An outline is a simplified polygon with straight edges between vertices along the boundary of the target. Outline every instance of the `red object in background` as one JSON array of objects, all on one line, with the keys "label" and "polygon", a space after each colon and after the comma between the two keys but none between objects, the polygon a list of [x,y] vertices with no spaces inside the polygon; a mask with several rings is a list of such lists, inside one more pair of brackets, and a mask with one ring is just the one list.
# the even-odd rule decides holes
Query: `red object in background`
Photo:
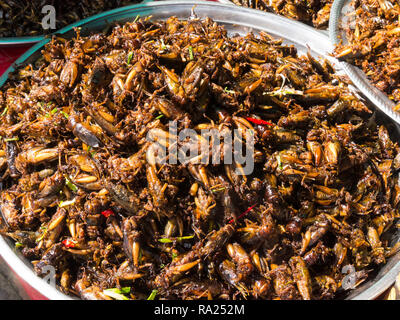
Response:
[{"label": "red object in background", "polygon": [[18,46],[20,47],[4,48],[0,48],[0,76],[10,67],[12,63],[16,60],[31,47],[29,46]]},{"label": "red object in background", "polygon": [[48,300],[48,299],[33,288],[27,283],[17,275],[15,275],[23,289],[25,294],[27,297],[24,297],[25,301],[28,297],[30,300]]},{"label": "red object in background", "polygon": [[[257,204],[254,204],[254,205],[250,207],[237,218],[237,220],[239,220],[250,212]],[[228,222],[231,223],[235,222],[234,221],[234,219],[232,219]]]}]

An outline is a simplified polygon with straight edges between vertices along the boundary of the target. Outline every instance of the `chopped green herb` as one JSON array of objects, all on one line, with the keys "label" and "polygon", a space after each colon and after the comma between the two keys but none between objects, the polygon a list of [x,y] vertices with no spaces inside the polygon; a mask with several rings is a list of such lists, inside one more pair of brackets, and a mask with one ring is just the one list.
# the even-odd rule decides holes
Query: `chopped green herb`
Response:
[{"label": "chopped green herb", "polygon": [[177,241],[189,240],[194,238],[194,235],[190,236],[186,236],[173,238],[172,239],[168,238],[162,238],[158,240],[159,242],[164,243],[171,243],[176,240]]},{"label": "chopped green herb", "polygon": [[279,169],[283,169],[283,167],[280,156],[277,156],[276,158],[277,160]]},{"label": "chopped green herb", "polygon": [[115,288],[107,289],[103,290],[103,293],[108,296],[114,299],[119,300],[128,300],[130,299],[125,296],[122,294],[130,293],[130,287],[125,287],[125,288],[118,289],[120,288]]},{"label": "chopped green herb", "polygon": [[214,229],[215,225],[213,220],[212,219],[209,223],[209,232],[210,232]]},{"label": "chopped green herb", "polygon": [[176,257],[177,258],[178,255],[174,252],[173,252],[171,256],[172,258],[173,261]]},{"label": "chopped green herb", "polygon": [[42,226],[41,228],[40,226],[40,231],[43,231],[42,235],[38,238],[36,239],[36,243],[40,242],[45,236],[47,232],[47,227]]},{"label": "chopped green herb", "polygon": [[134,22],[138,22],[137,21],[140,17],[140,15],[137,15],[134,21]]},{"label": "chopped green herb", "polygon": [[87,152],[89,153],[91,157],[95,157],[93,156],[97,153],[94,151],[92,151],[92,147],[90,146],[87,147]]},{"label": "chopped green herb", "polygon": [[189,46],[188,48],[189,52],[190,60],[193,60],[194,59],[193,50],[192,46]]},{"label": "chopped green herb", "polygon": [[[46,113],[46,118],[49,118],[51,114],[52,115],[53,115],[59,111],[57,107],[53,109],[49,112],[51,113]],[[45,111],[43,108],[41,109],[44,111]],[[48,104],[49,107],[51,104]]]},{"label": "chopped green herb", "polygon": [[139,265],[141,263],[143,255],[142,248],[140,248],[138,260],[139,260]]},{"label": "chopped green herb", "polygon": [[131,289],[131,287],[123,287],[120,289],[122,293],[126,294],[130,293]]},{"label": "chopped green herb", "polygon": [[177,237],[177,240],[180,241],[192,239],[194,238],[194,235],[190,236]]},{"label": "chopped green herb", "polygon": [[166,49],[166,46],[162,38],[160,40],[162,45],[161,48],[162,50]]},{"label": "chopped green herb", "polygon": [[1,114],[0,117],[4,116],[7,112],[8,111],[8,107],[7,106]]},{"label": "chopped green herb", "polygon": [[70,190],[74,192],[77,192],[78,191],[78,187],[71,182],[68,178],[69,177],[65,176],[66,181],[65,183]]},{"label": "chopped green herb", "polygon": [[130,64],[133,57],[133,52],[129,52],[128,55],[127,62],[128,66]]},{"label": "chopped green herb", "polygon": [[69,117],[69,115],[63,111],[61,111],[61,112],[64,116],[67,120]]},{"label": "chopped green herb", "polygon": [[156,120],[160,119],[165,115],[161,114],[159,116],[155,118]]},{"label": "chopped green herb", "polygon": [[173,241],[173,240],[166,238],[162,238],[158,240],[159,242],[164,243],[172,243]]},{"label": "chopped green herb", "polygon": [[19,139],[19,137],[14,137],[12,138],[8,138],[4,139],[5,142],[18,141]]},{"label": "chopped green herb", "polygon": [[158,292],[158,290],[154,289],[156,290],[153,290],[147,299],[148,300],[154,300]]},{"label": "chopped green herb", "polygon": [[76,199],[72,199],[74,200],[64,201],[62,201],[59,203],[59,207],[62,208],[67,206],[72,205],[76,202]]},{"label": "chopped green herb", "polygon": [[226,86],[224,89],[225,92],[231,94],[235,94],[235,91],[233,90],[228,90]]},{"label": "chopped green herb", "polygon": [[15,244],[15,248],[18,248],[23,247],[23,244],[19,242],[16,242]]}]

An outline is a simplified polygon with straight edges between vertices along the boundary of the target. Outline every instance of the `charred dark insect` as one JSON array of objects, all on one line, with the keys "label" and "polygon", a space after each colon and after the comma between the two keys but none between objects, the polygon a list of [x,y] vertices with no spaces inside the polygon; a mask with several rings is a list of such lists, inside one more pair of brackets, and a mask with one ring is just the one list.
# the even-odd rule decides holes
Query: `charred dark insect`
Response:
[{"label": "charred dark insect", "polygon": [[[183,20],[172,17],[164,21],[137,19],[103,33],[86,36],[80,34],[70,40],[54,36],[42,51],[42,59],[15,71],[0,92],[0,213],[2,233],[15,241],[16,246],[33,264],[37,274],[43,276],[50,266],[55,269],[58,288],[65,293],[89,299],[333,299],[344,293],[342,266],[352,266],[357,273],[357,284],[368,279],[369,271],[382,266],[398,247],[390,247],[386,236],[399,216],[400,190],[398,183],[400,148],[390,137],[389,131],[334,72],[329,62],[307,55],[299,56],[293,46],[288,46],[264,33],[230,37],[224,28],[208,18]],[[241,146],[254,140],[254,170],[244,175],[245,165],[233,158],[229,163],[228,142],[203,136],[204,129],[226,136]],[[181,154],[162,154],[155,146],[180,147],[185,143],[189,149],[201,146],[201,153],[187,162],[178,161]],[[173,123],[177,130],[192,129],[193,136],[177,141],[179,133],[173,131]],[[222,162],[211,162],[218,155]]]}]

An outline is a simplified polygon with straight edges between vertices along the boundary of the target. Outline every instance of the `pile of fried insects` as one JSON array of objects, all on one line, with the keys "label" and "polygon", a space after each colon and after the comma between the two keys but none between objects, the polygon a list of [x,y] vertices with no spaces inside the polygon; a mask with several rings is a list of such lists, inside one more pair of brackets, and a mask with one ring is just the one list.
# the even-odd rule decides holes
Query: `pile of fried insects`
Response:
[{"label": "pile of fried insects", "polygon": [[[0,93],[0,206],[3,234],[14,240],[16,248],[31,261],[38,276],[47,275],[49,265],[55,269],[57,286],[63,293],[88,299],[333,299],[349,292],[343,286],[343,267],[353,268],[353,288],[363,282],[397,250],[391,247],[388,234],[399,215],[400,188],[397,182],[400,165],[399,146],[389,138],[388,130],[335,72],[327,60],[318,60],[310,54],[298,55],[295,47],[286,45],[265,33],[229,36],[224,27],[207,18],[202,20],[192,16],[187,21],[172,17],[163,22],[140,19],[116,26],[108,32],[83,36],[78,29],[74,40],[54,36],[35,63],[19,67],[10,77]],[[153,140],[161,144],[168,144],[170,120],[177,123],[178,130],[192,129],[198,132],[207,128],[230,134],[243,145],[254,138],[254,171],[241,176],[242,165],[237,162],[216,164],[195,162],[158,164],[147,137],[150,132]],[[225,154],[221,146],[221,160]]]}]

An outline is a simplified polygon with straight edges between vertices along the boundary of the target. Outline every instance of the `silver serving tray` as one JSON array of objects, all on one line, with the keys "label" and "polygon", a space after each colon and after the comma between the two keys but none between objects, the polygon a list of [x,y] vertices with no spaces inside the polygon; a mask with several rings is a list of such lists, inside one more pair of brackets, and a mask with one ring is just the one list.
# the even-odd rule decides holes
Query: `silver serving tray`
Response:
[{"label": "silver serving tray", "polygon": [[[340,62],[342,69],[346,73],[357,88],[378,108],[393,120],[400,124],[400,113],[393,111],[395,104],[392,100],[389,99],[387,95],[376,88],[369,80],[366,75],[361,69],[346,62]],[[339,44],[341,40],[344,44],[348,43],[346,39],[346,35],[342,28],[348,21],[346,14],[352,10],[350,6],[350,0],[335,0],[331,9],[329,25],[329,36],[333,45]]]},{"label": "silver serving tray", "polygon": [[[173,15],[186,20],[190,15],[193,7],[198,18],[209,17],[225,26],[230,34],[245,34],[253,32],[265,31],[276,38],[282,38],[285,43],[294,45],[300,54],[310,51],[314,57],[322,56],[333,62],[334,66],[341,67],[329,54],[334,49],[329,38],[319,31],[313,28],[277,15],[247,8],[213,2],[199,1],[160,1],[140,4],[117,9],[105,13],[100,16],[96,16],[74,24],[60,31],[63,37],[73,37],[72,28],[79,26],[83,35],[93,31],[103,30],[109,23],[131,21],[138,15],[142,17],[151,15],[153,20],[164,20]],[[34,274],[30,262],[26,259],[15,249],[12,241],[0,236],[0,253],[18,275],[36,290],[49,299],[71,299]],[[385,291],[394,281],[396,276],[400,270],[400,253],[389,259],[388,263],[367,282],[350,293],[345,299],[371,299],[375,298]],[[40,52],[49,39],[45,39],[33,47],[17,60],[16,64],[32,63],[40,56]],[[15,68],[11,67],[0,79],[0,87],[6,82],[7,75]],[[391,243],[397,242],[400,238],[400,234],[392,234]],[[400,136],[400,130],[395,125],[393,132],[397,140]]]}]

